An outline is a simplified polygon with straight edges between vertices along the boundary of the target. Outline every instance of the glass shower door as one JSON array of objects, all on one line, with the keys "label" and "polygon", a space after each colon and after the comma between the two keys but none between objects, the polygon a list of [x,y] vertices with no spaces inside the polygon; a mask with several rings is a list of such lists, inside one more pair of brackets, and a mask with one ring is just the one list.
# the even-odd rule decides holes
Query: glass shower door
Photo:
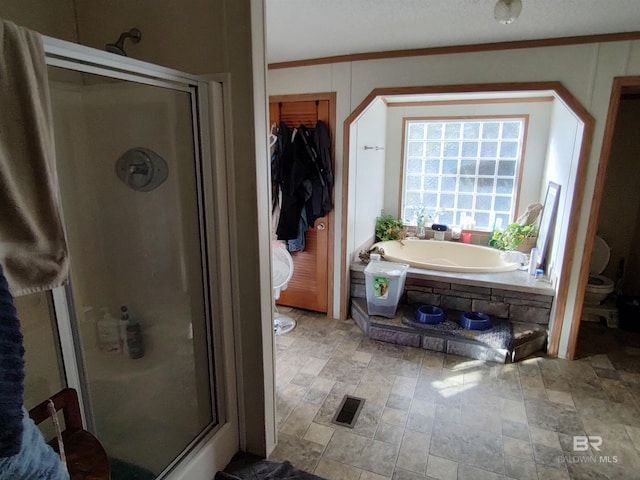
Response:
[{"label": "glass shower door", "polygon": [[49,66],[61,202],[71,258],[70,294],[74,307],[77,349],[82,360],[85,408],[89,425],[104,445],[112,463],[112,479],[155,478],[175,461],[199,436],[217,423],[214,390],[207,273],[203,256],[205,248],[200,179],[193,92],[85,73],[73,75],[64,69]]}]

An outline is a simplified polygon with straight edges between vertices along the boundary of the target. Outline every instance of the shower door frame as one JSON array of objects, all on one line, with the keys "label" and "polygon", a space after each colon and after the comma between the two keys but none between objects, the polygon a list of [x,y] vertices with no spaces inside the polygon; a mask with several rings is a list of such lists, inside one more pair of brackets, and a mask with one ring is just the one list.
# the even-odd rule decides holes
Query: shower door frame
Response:
[{"label": "shower door frame", "polygon": [[[80,45],[44,36],[43,41],[47,66],[56,67],[190,93],[193,125],[194,158],[198,196],[198,216],[204,227],[200,229],[200,238],[208,352],[213,418],[212,423],[191,441],[179,456],[171,461],[158,477],[164,479],[213,478],[217,470],[222,470],[239,448],[239,433],[237,409],[236,367],[232,318],[230,278],[231,274],[226,182],[224,118],[222,113],[224,82],[211,80],[153,64],[115,55]],[[52,290],[53,303],[62,354],[63,370],[68,386],[77,389],[86,427],[93,430],[93,417],[90,406],[73,301],[73,290],[71,284]]]}]

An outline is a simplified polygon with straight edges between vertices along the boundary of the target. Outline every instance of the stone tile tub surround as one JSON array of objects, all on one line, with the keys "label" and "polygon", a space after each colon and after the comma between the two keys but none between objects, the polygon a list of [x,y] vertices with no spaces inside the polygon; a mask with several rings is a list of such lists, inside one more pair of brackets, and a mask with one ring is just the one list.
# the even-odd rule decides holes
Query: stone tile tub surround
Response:
[{"label": "stone tile tub surround", "polygon": [[[419,269],[411,267],[408,271],[403,294],[400,303],[437,305],[444,309],[467,311],[480,311],[489,315],[518,322],[528,322],[548,326],[553,299],[555,292],[550,283],[537,281],[525,271],[474,274],[466,273],[443,272]],[[365,265],[355,261],[351,266],[351,297],[366,299],[364,270]]]},{"label": "stone tile tub surround", "polygon": [[[433,351],[454,354],[472,359],[501,363],[516,362],[544,349],[546,344],[547,332],[546,327],[538,324],[517,322],[510,322],[513,330],[512,344],[506,348],[463,336],[451,335],[435,330],[418,328],[405,322],[407,318],[413,319],[414,306],[406,305],[399,305],[397,315],[393,319],[377,316],[368,316],[366,301],[360,298],[351,298],[351,317],[366,336],[373,340],[377,340],[392,344],[415,347]],[[451,317],[458,317],[462,312],[450,310],[446,314]]]}]

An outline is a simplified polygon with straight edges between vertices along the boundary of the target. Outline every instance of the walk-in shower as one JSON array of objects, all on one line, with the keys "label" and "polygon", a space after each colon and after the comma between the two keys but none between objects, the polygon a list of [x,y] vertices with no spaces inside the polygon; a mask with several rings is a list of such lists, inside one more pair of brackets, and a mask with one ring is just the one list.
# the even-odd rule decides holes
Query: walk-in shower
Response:
[{"label": "walk-in shower", "polygon": [[[222,99],[219,85],[194,76],[124,58],[114,61],[110,54],[53,40],[46,44],[56,151],[56,167],[66,235],[71,258],[70,284],[47,293],[24,296],[16,303],[25,328],[27,374],[25,400],[28,408],[66,385],[79,389],[86,423],[104,445],[112,465],[112,480],[149,479],[171,477],[186,455],[214,433],[225,420],[221,404],[221,381],[220,270],[219,236],[215,173],[212,158],[222,122],[215,122],[223,108],[211,99]],[[133,351],[128,325],[135,324],[144,349]],[[78,49],[82,62],[66,56],[66,48]]]}]

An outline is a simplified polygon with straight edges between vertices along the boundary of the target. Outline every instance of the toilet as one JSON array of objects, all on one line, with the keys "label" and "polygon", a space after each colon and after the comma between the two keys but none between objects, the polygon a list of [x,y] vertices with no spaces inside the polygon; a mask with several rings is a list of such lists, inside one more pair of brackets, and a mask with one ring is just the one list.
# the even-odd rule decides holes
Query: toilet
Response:
[{"label": "toilet", "polygon": [[599,236],[595,236],[590,265],[590,274],[585,293],[584,302],[585,305],[600,305],[614,289],[614,282],[601,274],[608,265],[610,258],[610,246]]}]

